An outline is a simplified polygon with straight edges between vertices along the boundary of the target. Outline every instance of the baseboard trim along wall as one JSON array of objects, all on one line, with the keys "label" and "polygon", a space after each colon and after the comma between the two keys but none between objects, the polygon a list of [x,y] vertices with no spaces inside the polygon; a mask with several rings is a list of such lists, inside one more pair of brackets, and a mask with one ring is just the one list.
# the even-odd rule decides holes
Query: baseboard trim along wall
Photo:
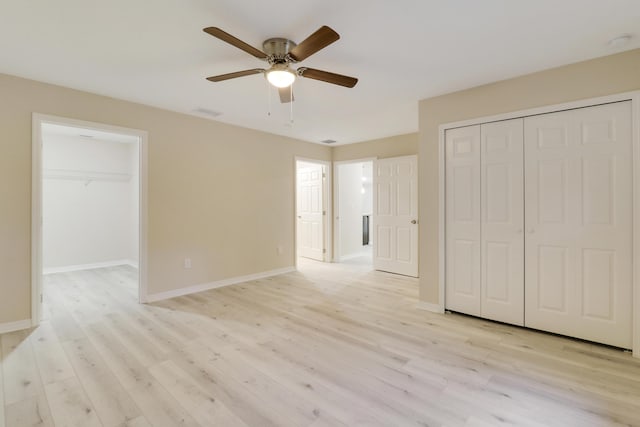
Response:
[{"label": "baseboard trim along wall", "polygon": [[2,334],[30,328],[32,327],[32,323],[31,319],[26,319],[18,321],[4,323],[0,323],[0,334]]},{"label": "baseboard trim along wall", "polygon": [[218,288],[247,282],[284,274],[296,271],[295,267],[292,266],[279,269],[272,270],[254,274],[229,278],[214,282],[211,282],[159,293],[152,294],[148,294],[146,300],[149,303],[172,298],[196,293]]},{"label": "baseboard trim along wall", "polygon": [[96,263],[85,264],[77,265],[73,265],[60,267],[46,268],[43,269],[43,274],[48,274],[61,273],[85,270],[112,267],[124,265],[128,265],[135,268],[138,268],[138,262],[130,259],[124,259],[120,260],[115,260]]},{"label": "baseboard trim along wall", "polygon": [[436,304],[425,302],[419,302],[416,307],[418,309],[436,313],[442,314],[445,312],[444,311],[443,307],[438,304]]}]

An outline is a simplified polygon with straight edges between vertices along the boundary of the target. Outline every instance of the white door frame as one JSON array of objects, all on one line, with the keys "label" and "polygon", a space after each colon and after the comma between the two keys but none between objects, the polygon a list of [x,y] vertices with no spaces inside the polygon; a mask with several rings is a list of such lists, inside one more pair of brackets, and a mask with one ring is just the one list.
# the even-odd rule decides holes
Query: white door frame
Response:
[{"label": "white door frame", "polygon": [[633,199],[632,203],[633,209],[633,282],[632,286],[633,298],[632,308],[633,312],[633,353],[634,357],[640,358],[640,91],[633,91],[600,97],[590,98],[572,102],[557,104],[461,121],[442,124],[439,128],[439,234],[439,304],[421,304],[422,307],[428,310],[443,313],[445,308],[445,178],[445,130],[461,127],[555,112],[623,101],[631,101],[632,107],[632,137]]},{"label": "white door frame", "polygon": [[323,191],[324,209],[326,213],[323,217],[323,229],[324,247],[326,251],[323,256],[323,262],[331,262],[332,258],[332,203],[331,190],[332,174],[331,161],[327,161],[296,156],[295,155],[293,164],[294,176],[294,199],[293,213],[294,243],[293,247],[294,263],[295,268],[297,269],[298,252],[297,207],[297,196],[298,192],[297,183],[297,163],[301,162],[324,165],[326,178],[323,181]]},{"label": "white door frame", "polygon": [[37,326],[41,319],[41,304],[43,269],[42,257],[43,247],[42,222],[42,177],[42,124],[53,124],[128,135],[138,137],[139,159],[139,257],[138,298],[140,303],[147,303],[147,263],[148,259],[147,246],[147,232],[148,228],[147,219],[148,177],[147,157],[148,135],[145,131],[62,117],[37,113],[32,114],[32,216],[31,225],[32,238],[31,245],[31,320],[32,326]]},{"label": "white door frame", "polygon": [[[375,171],[375,166],[377,157],[368,157],[364,158],[351,160],[337,161],[333,162],[334,167],[333,170],[333,204],[334,208],[333,215],[333,219],[335,219],[334,232],[334,237],[333,262],[340,262],[341,257],[340,252],[340,224],[338,216],[339,214],[339,166],[342,165],[355,163],[372,162],[373,167],[373,171]],[[372,248],[375,244],[375,240],[372,245]]]}]

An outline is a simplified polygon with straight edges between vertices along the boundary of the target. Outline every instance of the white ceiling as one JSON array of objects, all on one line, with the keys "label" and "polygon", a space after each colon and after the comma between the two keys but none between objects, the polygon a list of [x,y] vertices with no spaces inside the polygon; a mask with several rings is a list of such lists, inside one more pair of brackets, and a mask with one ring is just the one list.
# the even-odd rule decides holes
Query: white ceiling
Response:
[{"label": "white ceiling", "polygon": [[[640,0],[631,0],[305,0],[134,0],[89,1],[85,0],[2,0],[0,11],[0,72],[6,73],[204,117],[193,110],[202,108],[222,113],[215,120],[315,142],[331,138],[341,144],[418,131],[418,100],[531,72],[640,47]],[[280,105],[273,91],[270,117],[267,84],[261,74],[214,84],[204,80],[208,76],[264,66],[263,62],[201,31],[206,26],[217,26],[258,48],[269,37],[284,37],[299,42],[322,25],[329,25],[341,35],[341,39],[300,64],[360,78],[354,90],[301,78],[295,84],[294,123],[289,123],[289,105]],[[635,35],[628,44],[613,49],[607,41],[625,32]]]}]

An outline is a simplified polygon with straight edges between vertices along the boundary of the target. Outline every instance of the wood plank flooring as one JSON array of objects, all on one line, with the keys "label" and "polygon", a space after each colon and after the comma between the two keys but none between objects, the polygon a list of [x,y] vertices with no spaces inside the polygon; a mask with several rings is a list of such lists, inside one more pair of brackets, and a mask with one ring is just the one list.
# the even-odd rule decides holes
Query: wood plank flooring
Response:
[{"label": "wood plank flooring", "polygon": [[45,276],[45,319],[38,329],[0,335],[0,427],[33,426],[226,426],[260,427],[273,426],[325,427],[330,426],[640,426],[640,360],[615,349],[458,315],[439,315],[417,310],[417,280],[373,271],[365,263],[325,264],[302,260],[298,272],[146,305],[136,304],[136,271],[127,266]]}]

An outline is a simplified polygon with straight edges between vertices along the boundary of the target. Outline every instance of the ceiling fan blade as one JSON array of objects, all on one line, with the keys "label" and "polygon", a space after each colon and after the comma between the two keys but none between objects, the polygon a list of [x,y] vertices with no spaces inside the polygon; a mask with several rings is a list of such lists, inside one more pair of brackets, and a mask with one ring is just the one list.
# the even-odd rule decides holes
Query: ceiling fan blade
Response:
[{"label": "ceiling fan blade", "polygon": [[352,88],[357,84],[358,80],[357,78],[347,76],[324,71],[311,68],[302,67],[297,70],[300,76],[338,85],[350,88]]},{"label": "ceiling fan blade", "polygon": [[295,61],[298,62],[302,61],[330,44],[338,40],[340,37],[337,32],[327,26],[323,26],[308,37],[289,52],[289,56]]},{"label": "ceiling fan blade", "polygon": [[292,86],[290,86],[283,88],[279,88],[278,90],[281,103],[288,103],[294,101],[295,99],[292,92]]},{"label": "ceiling fan blade", "polygon": [[230,79],[251,75],[256,74],[262,73],[266,70],[260,69],[249,69],[251,70],[246,70],[230,73],[214,76],[208,77],[207,80],[214,82],[218,82]]},{"label": "ceiling fan blade", "polygon": [[267,59],[267,54],[235,37],[229,34],[217,27],[208,27],[203,29],[203,31],[213,36],[238,48],[260,59]]}]

